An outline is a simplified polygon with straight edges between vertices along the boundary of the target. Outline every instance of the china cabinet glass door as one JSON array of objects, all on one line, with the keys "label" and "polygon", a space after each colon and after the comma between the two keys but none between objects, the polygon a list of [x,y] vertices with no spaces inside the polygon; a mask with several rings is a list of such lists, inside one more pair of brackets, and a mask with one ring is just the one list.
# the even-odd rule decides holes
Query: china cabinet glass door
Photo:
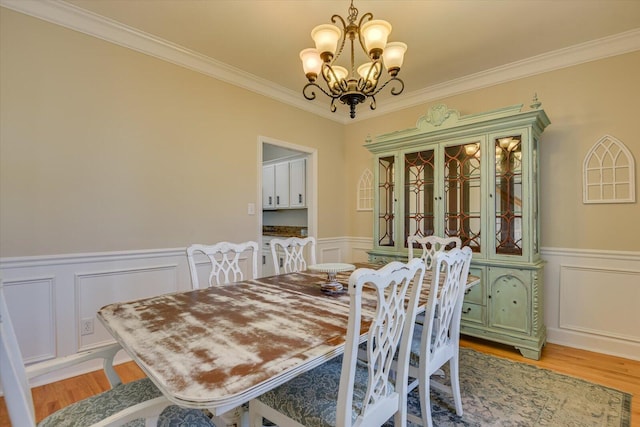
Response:
[{"label": "china cabinet glass door", "polygon": [[383,247],[395,247],[394,231],[395,223],[395,175],[395,155],[381,157],[378,160],[378,204],[377,208],[378,214],[377,222],[378,232],[378,246]]},{"label": "china cabinet glass door", "polygon": [[494,139],[495,157],[495,190],[494,194],[495,224],[495,250],[497,255],[523,255],[523,207],[522,140],[520,135],[513,135]]},{"label": "china cabinet glass door", "polygon": [[450,237],[455,236],[460,237],[463,246],[468,246],[475,252],[481,252],[481,208],[482,204],[481,177],[481,140],[444,147],[444,235]]},{"label": "china cabinet glass door", "polygon": [[408,248],[407,240],[409,236],[425,237],[436,234],[435,211],[435,151],[432,149],[423,151],[404,154],[404,236],[403,247]]}]

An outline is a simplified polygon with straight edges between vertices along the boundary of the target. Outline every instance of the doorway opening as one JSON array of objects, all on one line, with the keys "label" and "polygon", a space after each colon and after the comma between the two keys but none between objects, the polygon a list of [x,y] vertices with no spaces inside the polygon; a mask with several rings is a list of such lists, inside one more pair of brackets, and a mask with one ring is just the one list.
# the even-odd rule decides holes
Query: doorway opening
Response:
[{"label": "doorway opening", "polygon": [[316,237],[317,229],[317,149],[261,136],[258,139],[258,193],[260,197],[258,204],[258,233],[262,250],[261,276],[265,276],[275,274],[270,250],[269,241],[272,237],[311,236]]}]

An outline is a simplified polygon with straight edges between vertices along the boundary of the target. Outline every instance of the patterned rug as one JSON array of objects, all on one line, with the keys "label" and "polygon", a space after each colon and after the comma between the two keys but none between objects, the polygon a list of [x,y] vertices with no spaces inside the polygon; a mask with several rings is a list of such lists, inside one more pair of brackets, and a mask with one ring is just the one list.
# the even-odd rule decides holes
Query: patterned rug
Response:
[{"label": "patterned rug", "polygon": [[[432,390],[431,397],[433,424],[438,427],[457,426],[556,426],[560,427],[577,426],[630,426],[631,395],[620,391],[522,363],[514,362],[465,348],[460,348],[460,382],[464,414],[460,417],[456,416],[453,400],[449,395]],[[411,394],[409,400],[409,412],[419,415],[420,411],[417,388]],[[394,425],[388,422],[384,427]]]}]

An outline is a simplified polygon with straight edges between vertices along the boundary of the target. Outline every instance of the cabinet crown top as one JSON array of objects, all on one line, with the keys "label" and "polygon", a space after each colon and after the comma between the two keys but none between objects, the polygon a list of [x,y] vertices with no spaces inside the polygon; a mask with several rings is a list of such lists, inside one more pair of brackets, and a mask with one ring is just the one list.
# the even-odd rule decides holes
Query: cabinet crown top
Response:
[{"label": "cabinet crown top", "polygon": [[544,110],[538,108],[542,105],[535,96],[530,110],[523,111],[523,104],[512,105],[493,110],[467,115],[461,115],[458,110],[450,108],[442,103],[431,106],[426,113],[417,120],[416,127],[379,135],[366,142],[365,147],[372,149],[382,146],[421,139],[438,138],[449,134],[464,133],[481,133],[493,131],[502,128],[518,126],[534,126],[540,134],[550,122]]}]

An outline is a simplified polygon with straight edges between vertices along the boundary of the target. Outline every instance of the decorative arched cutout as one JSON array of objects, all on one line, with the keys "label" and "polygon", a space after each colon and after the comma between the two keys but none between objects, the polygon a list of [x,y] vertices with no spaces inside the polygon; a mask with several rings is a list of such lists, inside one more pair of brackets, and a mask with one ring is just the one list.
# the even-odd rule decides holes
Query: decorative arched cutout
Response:
[{"label": "decorative arched cutout", "polygon": [[370,169],[365,169],[362,174],[360,178],[358,183],[357,196],[357,211],[373,211],[373,174]]},{"label": "decorative arched cutout", "polygon": [[583,203],[630,203],[635,202],[635,171],[634,160],[630,152],[621,141],[610,135],[605,135],[595,143],[584,159],[583,174]]}]

